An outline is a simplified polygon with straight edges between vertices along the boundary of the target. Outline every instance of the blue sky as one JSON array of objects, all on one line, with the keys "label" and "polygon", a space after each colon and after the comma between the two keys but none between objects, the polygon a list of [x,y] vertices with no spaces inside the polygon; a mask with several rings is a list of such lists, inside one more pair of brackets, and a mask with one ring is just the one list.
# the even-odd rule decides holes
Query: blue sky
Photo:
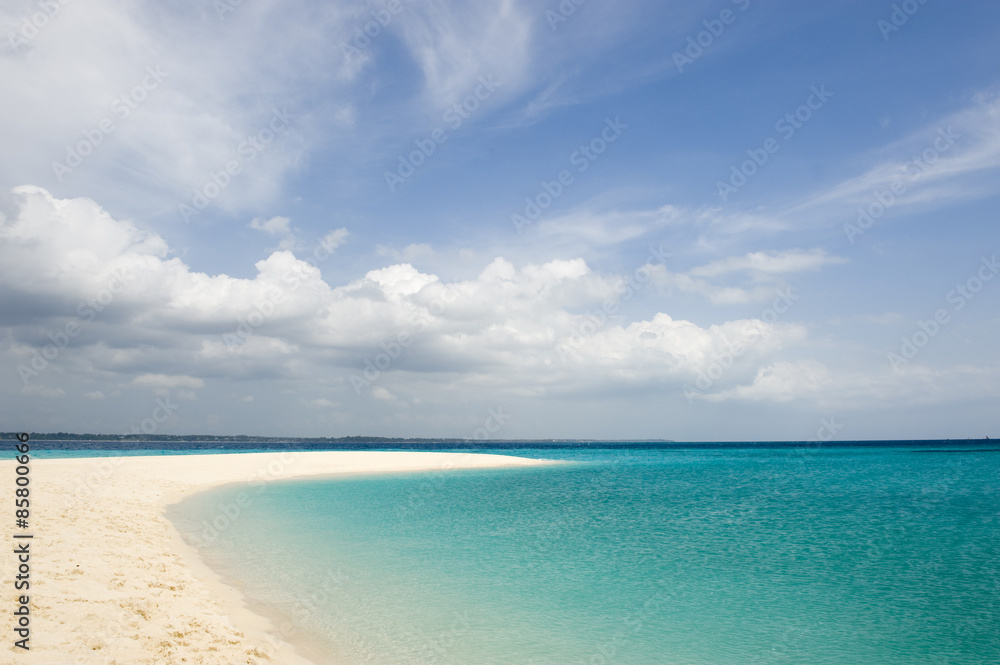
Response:
[{"label": "blue sky", "polygon": [[0,146],[0,346],[4,428],[39,431],[503,437],[723,439],[932,438],[998,436],[995,406],[1000,390],[997,186],[1000,163],[1000,8],[980,2],[581,2],[227,2],[185,1],[153,7],[130,3],[8,2],[0,12]]}]

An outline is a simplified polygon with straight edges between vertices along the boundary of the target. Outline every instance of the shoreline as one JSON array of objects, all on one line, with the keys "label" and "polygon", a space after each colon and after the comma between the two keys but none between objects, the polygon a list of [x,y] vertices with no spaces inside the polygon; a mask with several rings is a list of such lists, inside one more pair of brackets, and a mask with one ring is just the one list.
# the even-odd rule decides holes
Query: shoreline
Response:
[{"label": "shoreline", "polygon": [[[83,663],[162,664],[199,662],[257,664],[317,665],[307,638],[249,599],[212,569],[166,516],[170,506],[193,494],[229,485],[246,484],[248,497],[258,495],[271,483],[300,478],[370,475],[416,471],[446,473],[453,469],[492,468],[546,465],[552,461],[483,453],[353,451],[287,452],[33,459],[31,463],[31,566],[30,595],[31,621],[30,652],[14,647],[11,637],[3,647],[24,663]],[[6,636],[13,636],[15,554],[9,546],[0,561],[0,578],[5,589]],[[13,489],[15,463],[10,459],[0,461],[0,477]]]}]

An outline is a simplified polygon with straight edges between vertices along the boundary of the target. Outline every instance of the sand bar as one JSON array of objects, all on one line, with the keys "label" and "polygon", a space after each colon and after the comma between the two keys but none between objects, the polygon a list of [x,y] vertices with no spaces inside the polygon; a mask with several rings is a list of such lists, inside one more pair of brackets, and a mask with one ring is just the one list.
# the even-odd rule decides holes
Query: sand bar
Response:
[{"label": "sand bar", "polygon": [[[0,610],[4,617],[0,662],[47,665],[228,664],[263,664],[314,665],[291,646],[296,636],[248,609],[242,595],[207,568],[164,516],[164,507],[193,493],[226,484],[246,482],[250,496],[271,482],[311,476],[427,470],[449,474],[452,469],[534,465],[545,461],[499,455],[426,452],[333,451],[31,460],[31,522],[28,531],[5,527],[2,540],[12,545],[14,533],[30,533],[30,591],[15,591],[14,584],[19,563],[11,545],[0,558],[2,589]],[[14,647],[15,610],[19,593],[30,595],[30,652]],[[15,488],[15,464],[11,458],[0,461],[0,496],[12,496]],[[14,520],[12,500],[9,518]]]}]

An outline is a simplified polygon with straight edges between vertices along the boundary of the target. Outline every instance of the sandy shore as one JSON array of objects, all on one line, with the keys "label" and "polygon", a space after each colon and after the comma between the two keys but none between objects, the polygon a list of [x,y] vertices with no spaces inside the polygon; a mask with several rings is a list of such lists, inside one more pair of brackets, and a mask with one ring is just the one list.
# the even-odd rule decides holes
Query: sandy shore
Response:
[{"label": "sandy shore", "polygon": [[[31,520],[28,532],[6,527],[3,537],[8,544],[1,559],[3,633],[3,662],[55,665],[100,664],[265,664],[314,665],[293,649],[294,633],[248,610],[242,595],[207,568],[164,516],[164,507],[196,492],[229,483],[246,483],[251,496],[274,481],[309,476],[427,470],[447,473],[449,469],[531,465],[545,462],[508,456],[455,453],[338,451],[318,452],[33,460],[31,464]],[[30,595],[30,652],[15,647],[15,611],[19,594]],[[18,566],[13,543],[30,542],[30,591],[15,591],[14,584]],[[0,496],[13,496],[16,465],[10,458],[0,461]],[[31,533],[31,541],[12,539],[13,533]],[[14,519],[12,501],[9,518]]]}]

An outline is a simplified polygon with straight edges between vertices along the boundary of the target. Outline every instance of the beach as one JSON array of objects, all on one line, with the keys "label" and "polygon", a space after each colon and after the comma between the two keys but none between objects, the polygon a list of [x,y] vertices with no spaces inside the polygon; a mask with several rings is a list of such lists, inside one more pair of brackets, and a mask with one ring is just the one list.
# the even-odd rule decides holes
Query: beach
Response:
[{"label": "beach", "polygon": [[[290,665],[316,665],[293,647],[297,637],[290,624],[280,624],[250,610],[242,593],[207,567],[164,515],[165,507],[197,492],[224,485],[245,484],[247,493],[212,528],[223,530],[272,483],[295,478],[419,471],[448,474],[452,469],[536,465],[544,461],[501,455],[425,452],[381,452],[337,451],[45,459],[32,459],[30,464],[31,514],[28,529],[8,530],[0,571],[3,587],[4,641],[5,662],[53,665],[97,663],[103,665],[197,663],[229,664],[286,663]],[[20,595],[29,596],[29,651],[16,647],[15,612]],[[0,462],[0,477],[4,494],[15,491],[15,462],[11,459]],[[14,591],[19,559],[29,558],[28,590]],[[15,545],[29,550],[30,556],[14,554]],[[33,536],[15,540],[13,534]]]}]

